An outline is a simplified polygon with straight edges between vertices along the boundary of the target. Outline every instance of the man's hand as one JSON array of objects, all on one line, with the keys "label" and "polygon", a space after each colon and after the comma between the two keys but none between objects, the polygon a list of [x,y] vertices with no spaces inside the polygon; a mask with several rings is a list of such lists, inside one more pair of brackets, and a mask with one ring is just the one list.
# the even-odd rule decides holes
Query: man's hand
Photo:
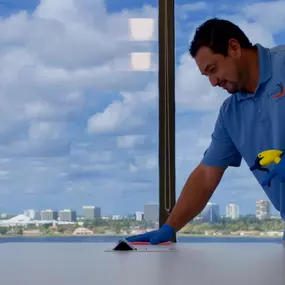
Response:
[{"label": "man's hand", "polygon": [[276,177],[280,182],[285,182],[285,157],[283,157],[278,164],[275,165],[271,171],[267,174],[266,175],[264,179],[262,180],[261,185],[264,186],[268,185],[268,184],[272,179]]},{"label": "man's hand", "polygon": [[159,244],[159,243],[171,241],[175,234],[175,230],[169,225],[165,224],[158,230],[157,230],[149,232],[139,235],[133,236],[126,238],[127,241],[132,242],[150,242],[150,244]]},{"label": "man's hand", "polygon": [[205,207],[207,203],[210,199],[219,183],[227,167],[213,167],[200,163],[189,176],[171,213],[164,225],[158,230],[127,238],[126,240],[132,242],[149,242],[152,244],[156,244],[171,241],[175,234],[177,232],[200,213]]}]

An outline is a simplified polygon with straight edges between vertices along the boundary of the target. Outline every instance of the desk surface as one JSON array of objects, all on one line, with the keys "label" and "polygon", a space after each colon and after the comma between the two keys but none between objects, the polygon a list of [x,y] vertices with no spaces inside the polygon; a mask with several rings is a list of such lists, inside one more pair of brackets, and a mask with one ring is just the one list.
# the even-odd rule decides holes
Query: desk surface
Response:
[{"label": "desk surface", "polygon": [[243,244],[190,244],[176,244],[176,252],[105,252],[107,248],[112,248],[113,244],[107,243],[80,243],[65,244],[57,243],[9,243],[0,245],[0,266],[1,284],[10,285],[28,284],[33,285],[92,285],[98,284],[115,285],[122,284],[127,285],[131,284],[146,285],[172,285],[176,284],[203,285],[213,284],[218,285],[239,285],[243,284],[258,285],[285,285],[285,247],[280,244]]}]

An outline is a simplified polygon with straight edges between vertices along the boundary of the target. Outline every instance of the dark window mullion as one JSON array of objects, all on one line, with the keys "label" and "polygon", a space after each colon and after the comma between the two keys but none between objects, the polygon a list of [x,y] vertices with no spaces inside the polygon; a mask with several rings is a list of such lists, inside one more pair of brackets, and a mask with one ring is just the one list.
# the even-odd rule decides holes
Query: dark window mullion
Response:
[{"label": "dark window mullion", "polygon": [[175,122],[175,37],[174,0],[159,0],[159,19],[158,23],[159,27],[159,224],[160,226],[165,223],[175,204]]}]

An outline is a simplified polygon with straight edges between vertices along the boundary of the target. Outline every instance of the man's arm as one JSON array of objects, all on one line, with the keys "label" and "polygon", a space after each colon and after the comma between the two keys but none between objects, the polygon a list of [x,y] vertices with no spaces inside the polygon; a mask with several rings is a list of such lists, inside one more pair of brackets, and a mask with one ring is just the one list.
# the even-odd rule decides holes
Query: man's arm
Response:
[{"label": "man's arm", "polygon": [[241,162],[242,157],[231,138],[228,132],[229,126],[225,126],[225,121],[230,122],[232,111],[227,108],[229,102],[225,102],[222,107],[215,126],[211,142],[203,157],[201,162],[190,175],[182,190],[181,194],[175,206],[165,224],[160,229],[143,234],[128,238],[127,240],[133,242],[138,241],[145,242],[149,242],[152,244],[157,244],[166,241],[170,241],[173,237],[174,233],[178,231],[186,224],[199,214],[204,208],[210,199],[219,183],[227,167],[239,167]]},{"label": "man's arm", "polygon": [[234,110],[230,109],[230,101],[226,100],[222,106],[213,131],[211,142],[203,157],[201,162],[190,175],[182,190],[181,194],[173,210],[166,223],[178,231],[186,224],[199,214],[204,208],[216,189],[225,171],[229,166],[236,167],[240,166],[242,157],[232,140],[228,132],[228,126],[225,125],[225,121],[230,122],[231,115]]},{"label": "man's arm", "polygon": [[201,162],[189,176],[182,190],[179,198],[166,223],[171,226],[177,231],[178,231],[199,214],[203,210],[207,203],[210,199],[219,183],[227,167],[216,167],[208,166],[202,163]]}]

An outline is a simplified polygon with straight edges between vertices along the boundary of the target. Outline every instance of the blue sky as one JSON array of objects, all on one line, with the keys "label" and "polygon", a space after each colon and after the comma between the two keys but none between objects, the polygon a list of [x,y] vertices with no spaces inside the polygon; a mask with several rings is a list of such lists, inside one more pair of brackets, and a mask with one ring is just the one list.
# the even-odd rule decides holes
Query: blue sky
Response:
[{"label": "blue sky", "polygon": [[[157,1],[72,0],[12,1],[5,0],[0,5],[0,158],[0,212],[19,212],[29,208],[41,209],[50,208],[72,208],[80,212],[84,204],[101,206],[103,215],[126,214],[142,210],[145,203],[158,201],[158,179],[157,156],[158,141],[157,102],[157,71],[141,72],[128,70],[128,64],[131,51],[153,51],[153,66],[157,65],[157,28],[154,34],[154,41],[144,42],[129,41],[128,34],[128,18],[153,18],[157,24]],[[253,42],[258,42],[268,47],[284,43],[285,29],[282,20],[285,1],[273,1],[267,2],[247,1],[237,7],[235,0],[230,3],[225,1],[211,2],[176,1],[176,92],[177,100],[176,139],[177,197],[189,174],[199,162],[208,145],[219,106],[228,95],[219,90],[211,88],[209,82],[199,74],[193,61],[188,55],[188,46],[196,26],[209,17],[218,16],[230,19],[241,26]],[[222,214],[227,204],[233,202],[238,204],[242,213],[255,213],[255,200],[267,198],[246,166],[242,165],[239,169],[229,169],[211,200],[220,204]]]}]

